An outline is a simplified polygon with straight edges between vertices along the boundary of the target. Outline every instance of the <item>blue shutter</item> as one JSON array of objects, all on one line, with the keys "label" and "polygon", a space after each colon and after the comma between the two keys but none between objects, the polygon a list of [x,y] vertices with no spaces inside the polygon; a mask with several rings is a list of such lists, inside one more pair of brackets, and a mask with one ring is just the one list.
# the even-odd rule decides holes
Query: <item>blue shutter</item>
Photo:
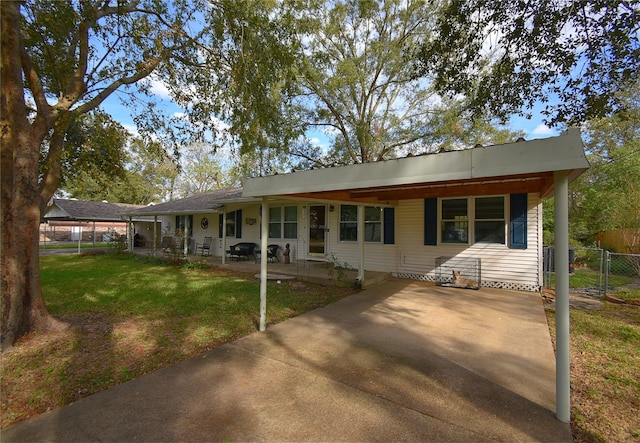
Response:
[{"label": "blue shutter", "polygon": [[224,221],[224,216],[221,212],[221,214],[219,214],[219,238],[223,238],[224,234],[225,236],[224,225],[223,227]]},{"label": "blue shutter", "polygon": [[384,231],[383,236],[384,236],[383,243],[386,244],[395,244],[395,208],[391,207],[387,207],[383,209],[383,227]]},{"label": "blue shutter", "polygon": [[236,238],[240,239],[241,237],[242,239],[242,210],[240,209],[236,211]]},{"label": "blue shutter", "polygon": [[424,245],[437,245],[437,198],[429,198],[424,200]]},{"label": "blue shutter", "polygon": [[524,194],[510,194],[510,242],[509,247],[513,249],[527,249],[527,218],[528,196],[525,192]]}]

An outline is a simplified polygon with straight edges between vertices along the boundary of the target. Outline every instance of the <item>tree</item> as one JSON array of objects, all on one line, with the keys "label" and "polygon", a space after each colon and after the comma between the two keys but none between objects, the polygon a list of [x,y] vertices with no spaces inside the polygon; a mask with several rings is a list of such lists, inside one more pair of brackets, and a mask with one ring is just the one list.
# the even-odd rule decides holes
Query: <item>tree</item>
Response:
[{"label": "tree", "polygon": [[[121,125],[99,110],[95,110],[79,116],[69,125],[61,146],[58,158],[60,165],[60,180],[59,187],[64,189],[74,197],[95,200],[100,196],[88,197],[90,193],[83,192],[82,187],[83,181],[78,177],[91,178],[98,193],[105,193],[111,182],[125,175],[126,147],[129,134]],[[41,146],[40,166],[41,170],[39,181],[42,182],[47,164],[44,160],[50,148],[47,138]]]},{"label": "tree", "polygon": [[[637,233],[640,228],[640,193],[638,186],[640,179],[640,83],[635,86],[619,93],[617,100],[624,104],[624,110],[612,116],[591,120],[585,126],[585,141],[590,169],[577,180],[572,187],[570,211],[574,232],[582,241],[592,241],[598,232],[614,229],[628,229],[630,233]],[[627,240],[627,249],[632,250],[640,245],[639,238],[631,236]]]},{"label": "tree", "polygon": [[546,104],[547,123],[576,125],[584,121],[609,115],[623,109],[624,104],[618,100],[616,92],[637,82],[640,62],[640,3],[636,1],[572,1],[538,0],[524,2],[519,0],[494,1],[488,0],[448,1],[439,16],[436,35],[426,39],[417,54],[417,72],[435,79],[436,90],[453,95],[462,94],[469,99],[469,109],[476,114],[490,113],[504,119],[513,114],[526,114],[537,101]]},{"label": "tree", "polygon": [[[34,0],[27,2],[0,1],[1,33],[1,79],[0,118],[2,223],[1,232],[2,329],[0,343],[3,349],[10,348],[19,336],[33,329],[49,330],[64,327],[49,314],[42,298],[39,275],[38,232],[41,210],[58,188],[61,178],[64,141],[69,128],[79,116],[97,108],[110,94],[122,87],[133,84],[150,75],[158,66],[170,60],[172,54],[184,54],[193,44],[182,25],[200,5],[193,2],[174,2],[170,7],[162,1],[96,2],[56,2]],[[39,155],[43,153],[43,167],[39,169]],[[46,139],[47,147],[41,150]]]},{"label": "tree", "polygon": [[180,162],[181,162],[180,172],[176,181],[177,197],[186,197],[192,195],[211,191],[217,189],[230,187],[238,185],[241,177],[236,176],[229,170],[224,170],[220,163],[216,154],[216,150],[211,145],[200,143],[196,143],[186,147],[181,150]]},{"label": "tree", "polygon": [[[438,4],[424,1],[381,0],[371,1],[339,0],[330,2],[311,0],[292,2],[298,12],[296,26],[301,47],[297,65],[301,90],[298,103],[305,118],[303,126],[322,129],[335,139],[329,153],[307,144],[301,144],[291,152],[304,160],[299,166],[320,166],[377,161],[411,153],[433,152],[442,149],[461,148],[471,135],[490,139],[489,134],[461,115],[461,101],[452,98],[444,99],[435,92],[428,80],[416,78],[412,63],[408,62],[407,55],[416,52],[421,42],[432,37]],[[471,145],[482,141],[476,138]]]},{"label": "tree", "polygon": [[[72,197],[84,200],[117,202],[135,204],[145,204],[170,199],[173,195],[178,169],[175,159],[168,154],[159,143],[146,141],[138,137],[132,138],[128,136],[125,140],[121,140],[122,157],[119,161],[120,164],[115,174],[108,166],[104,168],[99,164],[94,164],[94,168],[77,170],[61,184],[62,189]],[[96,150],[92,136],[86,141],[92,146],[82,151],[82,156],[92,156]]]}]

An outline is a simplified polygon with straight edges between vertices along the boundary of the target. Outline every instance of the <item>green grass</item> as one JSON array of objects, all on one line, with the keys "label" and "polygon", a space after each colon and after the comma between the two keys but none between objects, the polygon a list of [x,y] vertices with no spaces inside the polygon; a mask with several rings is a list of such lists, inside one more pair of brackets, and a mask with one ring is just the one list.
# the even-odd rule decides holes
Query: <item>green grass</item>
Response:
[{"label": "green grass", "polygon": [[[0,368],[0,389],[2,393],[2,428],[9,425],[176,362],[194,356],[257,330],[259,321],[259,280],[251,274],[233,274],[227,271],[203,269],[201,265],[125,254],[69,255],[41,257],[41,279],[44,299],[50,312],[56,317],[70,324],[73,328],[59,333],[31,334],[19,340],[13,350],[3,356]],[[294,281],[268,282],[267,311],[267,324],[273,324],[339,300],[349,293],[348,289],[337,287],[323,287]]]},{"label": "green grass", "polygon": [[[47,243],[45,244],[41,242],[39,249],[77,249],[78,245],[77,242],[61,243],[51,244]],[[82,242],[81,245],[81,249],[88,248],[106,248],[115,247],[114,243],[90,243]]]},{"label": "green grass", "polygon": [[[572,430],[575,442],[612,441],[636,441],[640,435],[640,308],[635,306],[624,306],[605,302],[601,310],[589,310],[571,309],[571,377],[572,399]],[[549,308],[548,315],[552,336],[555,332],[555,311]]]},{"label": "green grass", "polygon": [[[599,271],[592,270],[588,268],[579,268],[569,275],[569,286],[572,288],[584,288],[599,287],[600,284],[604,285],[604,276],[602,283],[600,281],[600,275]],[[633,278],[627,276],[615,275],[609,275],[609,286],[614,287],[621,287],[633,283]],[[551,275],[551,284],[555,286],[555,273]]]},{"label": "green grass", "polygon": [[[115,255],[42,257],[41,262],[41,278],[45,300],[51,313],[55,315],[86,315],[98,312],[104,315],[119,317],[140,317],[148,320],[172,318],[193,317],[207,321],[226,321],[234,316],[258,311],[259,303],[259,280],[250,275],[216,275],[206,270],[146,263],[128,255]],[[297,313],[314,306],[314,301],[285,285],[269,282],[268,316],[278,318],[293,311]]]}]

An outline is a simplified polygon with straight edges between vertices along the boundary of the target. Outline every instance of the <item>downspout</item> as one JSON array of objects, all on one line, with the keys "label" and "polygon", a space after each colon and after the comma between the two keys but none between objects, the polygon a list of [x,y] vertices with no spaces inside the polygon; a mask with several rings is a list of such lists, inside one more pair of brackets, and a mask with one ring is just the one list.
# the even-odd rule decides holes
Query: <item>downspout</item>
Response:
[{"label": "downspout", "polygon": [[263,197],[261,219],[261,232],[260,277],[260,320],[259,331],[265,331],[266,327],[266,308],[267,286],[267,262],[268,256],[267,252],[268,238],[268,202],[267,197]]},{"label": "downspout", "polygon": [[555,197],[555,247],[556,299],[556,418],[565,423],[570,423],[570,323],[569,290],[569,267],[568,260],[569,256],[568,207],[568,171],[554,171]]},{"label": "downspout", "polygon": [[365,222],[364,218],[365,216],[364,205],[357,205],[357,218],[358,222],[357,229],[357,237],[359,257],[359,266],[357,278],[359,282],[364,282],[364,263],[365,253],[364,248],[365,226]]}]

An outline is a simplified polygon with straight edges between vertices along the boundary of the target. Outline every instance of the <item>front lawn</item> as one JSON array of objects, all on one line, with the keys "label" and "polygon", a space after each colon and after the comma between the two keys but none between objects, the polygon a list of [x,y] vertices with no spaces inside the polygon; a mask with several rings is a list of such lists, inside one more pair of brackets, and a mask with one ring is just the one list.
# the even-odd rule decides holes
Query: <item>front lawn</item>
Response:
[{"label": "front lawn", "polygon": [[[571,309],[570,353],[571,357],[571,423],[574,441],[578,443],[625,441],[640,441],[640,307],[631,305],[622,305],[605,302],[600,310]],[[555,309],[546,309],[552,337],[555,333]],[[629,297],[636,300],[639,291]]]},{"label": "front lawn", "polygon": [[[248,274],[236,274],[210,269],[190,269],[158,263],[136,256],[122,255],[79,256],[78,255],[41,257],[41,276],[45,300],[51,313],[73,326],[67,331],[54,334],[32,334],[21,339],[11,351],[3,354],[0,368],[2,400],[2,428],[184,359],[194,356],[237,338],[256,331],[259,320],[259,280]],[[280,284],[269,282],[267,310],[267,323],[273,324],[336,301],[348,294],[348,288],[324,287],[293,281],[284,281]]]}]

